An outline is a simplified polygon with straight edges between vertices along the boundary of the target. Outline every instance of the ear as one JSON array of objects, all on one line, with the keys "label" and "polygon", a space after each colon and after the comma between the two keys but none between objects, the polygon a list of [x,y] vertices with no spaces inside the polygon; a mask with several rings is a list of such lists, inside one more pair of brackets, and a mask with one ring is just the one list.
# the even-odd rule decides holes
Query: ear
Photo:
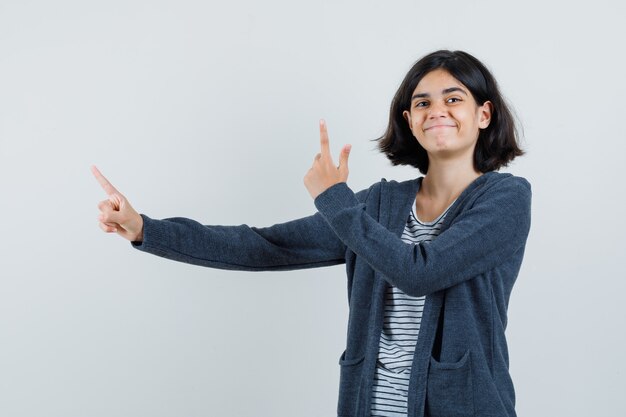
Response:
[{"label": "ear", "polygon": [[479,128],[484,129],[488,127],[490,123],[493,109],[493,105],[490,101],[486,101],[483,105],[479,107]]},{"label": "ear", "polygon": [[405,110],[402,114],[403,116],[407,122],[409,126],[410,129],[411,127],[411,116],[409,111]]}]

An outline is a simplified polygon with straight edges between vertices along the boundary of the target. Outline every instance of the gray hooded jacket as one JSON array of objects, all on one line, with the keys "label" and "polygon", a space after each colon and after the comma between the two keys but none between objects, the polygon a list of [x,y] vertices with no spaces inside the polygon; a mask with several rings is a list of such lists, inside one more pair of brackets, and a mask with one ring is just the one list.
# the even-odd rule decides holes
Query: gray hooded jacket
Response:
[{"label": "gray hooded jacket", "polygon": [[505,335],[509,297],[521,265],[530,225],[531,188],[525,179],[507,174],[489,172],[479,177],[466,188],[449,210],[438,237],[431,242],[408,246],[400,237],[421,182],[421,178],[404,182],[382,181],[356,194],[344,183],[333,185],[314,200],[318,212],[312,216],[263,228],[241,226],[206,226],[185,217],[155,220],[144,215],[144,241],[132,243],[137,249],[178,261],[215,268],[253,271],[302,269],[345,263],[347,273],[349,316],[346,348],[340,359],[340,383],[338,413],[339,417],[368,416],[384,310],[385,287],[392,285],[412,296],[427,295],[410,378],[407,416],[455,417],[468,416],[494,417],[515,416],[515,395],[508,368],[508,353]]}]

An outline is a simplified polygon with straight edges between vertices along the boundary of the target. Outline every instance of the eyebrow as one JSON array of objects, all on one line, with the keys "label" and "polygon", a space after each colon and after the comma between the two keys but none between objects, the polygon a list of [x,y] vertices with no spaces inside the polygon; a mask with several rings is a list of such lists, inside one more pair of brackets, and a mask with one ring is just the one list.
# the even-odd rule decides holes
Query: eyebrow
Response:
[{"label": "eyebrow", "polygon": [[[462,88],[458,87],[451,87],[446,89],[442,90],[442,94],[444,95],[453,92],[457,91],[462,93],[467,96],[467,93]],[[423,98],[430,97],[430,93],[417,93],[419,94],[414,94],[411,99],[412,100],[413,100],[417,98]]]}]

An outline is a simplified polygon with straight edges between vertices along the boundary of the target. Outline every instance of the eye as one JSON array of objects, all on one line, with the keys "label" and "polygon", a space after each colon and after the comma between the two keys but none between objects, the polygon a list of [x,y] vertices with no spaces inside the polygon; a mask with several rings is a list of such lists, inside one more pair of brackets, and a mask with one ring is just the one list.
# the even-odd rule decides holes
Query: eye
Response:
[{"label": "eye", "polygon": [[447,103],[454,103],[462,101],[461,98],[457,97],[451,97],[446,100]]},{"label": "eye", "polygon": [[428,101],[423,100],[421,101],[417,101],[414,105],[414,107],[418,108],[421,107],[426,107],[428,105]]}]

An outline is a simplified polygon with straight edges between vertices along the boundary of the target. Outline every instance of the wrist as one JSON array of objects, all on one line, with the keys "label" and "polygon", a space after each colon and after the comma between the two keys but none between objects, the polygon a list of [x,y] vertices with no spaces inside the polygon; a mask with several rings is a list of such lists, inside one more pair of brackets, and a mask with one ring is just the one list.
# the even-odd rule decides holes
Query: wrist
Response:
[{"label": "wrist", "polygon": [[143,218],[141,215],[137,214],[138,220],[138,227],[139,231],[133,240],[133,241],[138,242],[142,242],[143,240],[143,229],[144,223]]}]

